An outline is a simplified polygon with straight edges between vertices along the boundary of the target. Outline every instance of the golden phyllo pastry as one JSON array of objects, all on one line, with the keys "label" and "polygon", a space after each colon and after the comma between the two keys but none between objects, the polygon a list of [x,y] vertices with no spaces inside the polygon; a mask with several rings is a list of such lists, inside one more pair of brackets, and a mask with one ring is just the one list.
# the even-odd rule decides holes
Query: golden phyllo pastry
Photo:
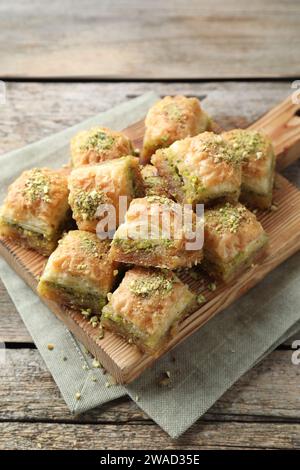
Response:
[{"label": "golden phyllo pastry", "polygon": [[254,214],[247,209],[240,203],[234,204],[225,203],[205,212],[204,260],[202,266],[213,276],[227,282],[231,281],[235,276],[258,259],[266,249],[268,238],[262,226]]},{"label": "golden phyllo pastry", "polygon": [[210,203],[219,200],[225,200],[230,202],[237,201],[240,193],[241,177],[241,165],[239,159],[234,153],[230,145],[222,136],[209,132],[205,132],[194,137],[184,139],[173,143],[169,148],[158,150],[152,157],[152,162],[158,170],[159,175],[166,179],[169,193],[178,201],[184,203],[190,203],[194,205],[198,203]]},{"label": "golden phyllo pastry", "polygon": [[202,258],[203,230],[202,220],[190,209],[186,207],[184,213],[181,205],[165,197],[149,196],[144,198],[134,199],[131,203],[125,217],[124,223],[120,225],[115,234],[113,239],[110,256],[115,260],[136,265],[175,269],[182,267],[189,267],[200,262]]},{"label": "golden phyllo pastry", "polygon": [[153,354],[158,353],[165,345],[175,332],[179,321],[195,307],[195,295],[172,272],[159,270],[136,267],[127,271],[123,280],[117,289],[112,293],[108,304],[104,307],[101,322],[104,327],[113,331],[122,336],[129,342],[135,343],[141,350]]},{"label": "golden phyllo pastry", "polygon": [[46,256],[50,254],[56,247],[63,230],[67,228],[70,224],[71,218],[71,213],[68,202],[67,174],[64,170],[53,170],[45,168],[35,168],[24,172],[9,186],[7,195],[0,211],[0,232],[2,236],[8,237],[15,241],[35,250]]},{"label": "golden phyllo pastry", "polygon": [[272,144],[270,139],[260,132],[253,130],[236,129],[223,134],[224,138],[231,143],[235,153],[242,163],[242,175],[241,198],[242,201],[249,204],[254,207],[265,209],[270,207],[272,203],[272,195],[274,179],[275,163],[275,156]]},{"label": "golden phyllo pastry", "polygon": [[166,96],[155,104],[148,112],[145,122],[146,127],[141,158],[143,163],[149,162],[151,156],[157,149],[170,146],[175,141],[190,136],[194,136],[209,129],[210,124],[210,120],[205,112],[201,108],[199,100],[195,98],[188,98],[184,96]]},{"label": "golden phyllo pastry", "polygon": [[141,167],[141,172],[143,180],[145,191],[145,196],[151,196],[155,195],[160,196],[170,197],[167,188],[167,183],[163,177],[159,176],[157,168],[150,164]]},{"label": "golden phyllo pastry", "polygon": [[100,163],[106,160],[110,160],[124,156],[133,154],[133,147],[129,138],[124,134],[120,132],[114,131],[104,127],[95,127],[89,130],[80,131],[71,141],[71,163],[73,167],[77,167],[81,165],[94,164]]},{"label": "golden phyllo pastry", "polygon": [[116,222],[118,225],[119,219],[119,211],[122,211],[120,196],[125,196],[127,199],[127,205],[125,202],[125,210],[133,198],[140,196],[144,194],[143,183],[140,172],[138,158],[131,156],[128,156],[112,160],[96,165],[90,165],[82,166],[73,170],[69,177],[69,190],[70,188],[69,202],[73,212],[73,216],[79,229],[95,232],[98,223],[105,217],[106,211],[106,207],[113,206],[116,212]]},{"label": "golden phyllo pastry", "polygon": [[76,230],[70,232],[61,239],[58,246],[48,259],[47,263],[38,285],[38,291],[41,297],[51,300],[64,305],[85,309],[87,316],[88,313],[101,314],[101,309],[105,305],[108,293],[113,287],[117,273],[117,264],[108,259],[108,254],[111,243],[107,240],[99,240],[96,234],[89,232]]}]

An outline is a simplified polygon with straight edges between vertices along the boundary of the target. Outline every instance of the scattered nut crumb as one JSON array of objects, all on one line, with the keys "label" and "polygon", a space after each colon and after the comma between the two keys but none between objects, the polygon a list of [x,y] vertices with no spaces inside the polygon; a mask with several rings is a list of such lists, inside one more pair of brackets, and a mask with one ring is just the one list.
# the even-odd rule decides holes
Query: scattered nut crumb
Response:
[{"label": "scattered nut crumb", "polygon": [[75,396],[76,400],[80,400],[81,396],[81,393],[80,392],[76,392]]},{"label": "scattered nut crumb", "polygon": [[278,210],[278,206],[274,204],[272,204],[271,209],[271,211],[277,211]]},{"label": "scattered nut crumb", "polygon": [[198,304],[202,304],[207,301],[206,300],[206,299],[204,295],[203,294],[199,294],[197,297],[197,300]]},{"label": "scattered nut crumb", "polygon": [[89,370],[89,368],[87,364],[84,364],[82,367],[83,370]]},{"label": "scattered nut crumb", "polygon": [[52,351],[54,349],[54,345],[52,343],[48,343],[47,347],[49,351]]},{"label": "scattered nut crumb", "polygon": [[113,271],[113,275],[114,277],[117,276],[119,271],[117,269]]}]

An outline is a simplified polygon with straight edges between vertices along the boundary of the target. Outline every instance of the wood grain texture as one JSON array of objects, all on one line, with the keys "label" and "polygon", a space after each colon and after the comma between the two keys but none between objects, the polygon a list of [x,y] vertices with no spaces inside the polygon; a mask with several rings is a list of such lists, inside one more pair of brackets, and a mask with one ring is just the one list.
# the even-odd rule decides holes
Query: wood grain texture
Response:
[{"label": "wood grain texture", "polygon": [[108,0],[83,2],[79,0],[54,0],[47,5],[29,0],[20,0],[13,2],[1,1],[0,12],[0,77],[81,77],[104,78],[175,78],[280,77],[298,76],[300,71],[299,58],[299,48],[300,6],[297,0],[282,2],[278,0],[254,0],[250,3],[245,0],[213,0],[209,3],[202,0],[192,0],[188,2],[177,0],[142,2],[138,0]]},{"label": "wood grain texture", "polygon": [[[38,351],[27,349],[7,349],[5,365],[0,365],[0,421],[45,422],[64,422],[76,424],[93,423],[135,424],[142,422],[157,427],[138,406],[128,398],[119,399],[80,415],[71,415],[51,375],[47,369]],[[207,421],[259,421],[288,422],[299,421],[300,417],[300,366],[293,365],[291,361],[292,350],[277,350],[270,354],[265,360],[248,372],[221,397],[218,401],[201,419]]]},{"label": "wood grain texture", "polygon": [[[61,307],[50,301],[43,299],[50,309],[103,365],[116,379],[120,383],[128,383],[133,380],[159,357],[177,345],[198,329],[219,312],[227,307],[261,280],[268,273],[300,248],[300,192],[284,178],[277,175],[274,193],[274,198],[277,208],[275,214],[269,211],[259,212],[258,216],[269,237],[269,249],[268,253],[261,262],[245,272],[228,285],[218,285],[216,291],[212,293],[209,288],[210,279],[204,277],[204,285],[185,273],[182,279],[196,294],[203,293],[206,299],[206,303],[196,311],[182,321],[175,336],[154,356],[143,354],[133,345],[129,344],[120,337],[106,330],[103,340],[98,338],[98,334],[80,312]],[[36,292],[37,280],[44,268],[45,258],[32,250],[28,250],[2,237],[0,243],[0,250],[1,254],[9,264],[26,283]],[[126,129],[125,133],[133,140],[135,146],[141,147],[144,130],[143,120]],[[286,107],[290,105],[288,100],[279,106],[280,112],[269,112],[269,116],[265,120],[269,123],[268,129],[271,133],[272,121],[270,115],[276,114],[276,125],[279,117],[284,124]],[[299,136],[299,127],[295,136]],[[293,147],[286,146],[288,151]],[[273,135],[278,137],[278,132]]]}]

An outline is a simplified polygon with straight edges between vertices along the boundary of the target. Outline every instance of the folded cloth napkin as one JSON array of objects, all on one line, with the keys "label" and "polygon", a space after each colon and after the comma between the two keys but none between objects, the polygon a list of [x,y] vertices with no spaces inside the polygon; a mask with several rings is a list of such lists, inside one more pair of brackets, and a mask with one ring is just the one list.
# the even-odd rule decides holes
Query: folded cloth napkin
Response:
[{"label": "folded cloth napkin", "polygon": [[[72,335],[4,261],[0,259],[0,275],[9,293],[71,411],[77,414],[127,394],[157,423],[172,437],[178,437],[209,409],[224,392],[248,370],[279,344],[300,329],[300,254],[296,254],[271,273],[258,285],[231,306],[212,319],[190,338],[159,360],[132,383],[125,387],[118,385],[109,386],[109,379]],[[158,97],[151,92],[73,127],[18,151],[1,156],[1,190],[23,170],[30,167],[47,165],[58,166],[66,162],[68,155],[68,141],[77,131],[96,124],[121,129],[142,118],[148,109]],[[300,184],[300,167],[295,165],[286,172],[295,184]],[[51,342],[55,348],[50,352],[47,346]],[[167,377],[166,371],[170,377],[162,382],[161,377]]]}]

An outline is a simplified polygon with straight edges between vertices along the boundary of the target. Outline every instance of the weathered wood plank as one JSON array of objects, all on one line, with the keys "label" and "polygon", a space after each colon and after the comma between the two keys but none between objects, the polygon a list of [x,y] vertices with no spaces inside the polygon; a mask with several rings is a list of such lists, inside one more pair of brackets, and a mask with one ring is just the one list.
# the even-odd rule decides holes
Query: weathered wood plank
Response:
[{"label": "weathered wood plank", "polygon": [[[26,349],[16,350],[6,350],[6,363],[0,366],[0,421],[37,421],[79,423],[95,423],[134,424],[140,421],[155,425],[131,400],[124,398],[90,411],[79,416],[75,416],[70,413],[58,389],[37,350],[30,350]],[[229,390],[222,397],[201,420],[210,421],[235,421],[289,421],[300,420],[300,366],[293,365],[291,361],[291,351],[275,351],[260,364],[247,373]]]},{"label": "weathered wood plank", "polygon": [[165,78],[259,77],[283,77],[300,75],[299,48],[300,6],[297,0],[282,2],[278,0],[254,0],[250,3],[245,0],[214,1],[208,2],[191,0],[187,3],[181,0],[154,0],[150,2],[106,0],[94,0],[84,4],[79,0],[54,0],[45,7],[42,3],[20,0],[16,2],[1,2],[0,13],[0,75],[4,77],[32,77]]},{"label": "weathered wood plank", "polygon": [[118,425],[88,424],[83,425],[38,423],[0,423],[0,449],[74,449],[155,449],[159,450],[176,449],[264,449],[300,449],[300,424],[260,423],[218,423],[200,422],[187,432],[178,440],[172,440],[160,429],[146,424],[128,425],[124,424],[121,429]]}]

